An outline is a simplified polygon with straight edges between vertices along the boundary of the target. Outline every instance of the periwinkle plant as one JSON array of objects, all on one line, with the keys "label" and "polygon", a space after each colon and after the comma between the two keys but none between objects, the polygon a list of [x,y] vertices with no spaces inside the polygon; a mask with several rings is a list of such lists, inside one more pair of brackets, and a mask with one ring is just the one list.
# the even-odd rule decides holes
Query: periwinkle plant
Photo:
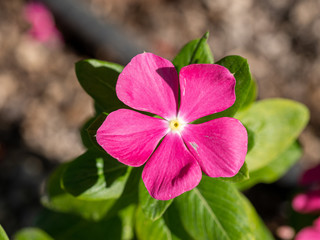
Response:
[{"label": "periwinkle plant", "polygon": [[81,136],[87,151],[77,158],[58,167],[48,180],[45,195],[42,200],[45,209],[33,228],[23,229],[15,235],[15,239],[30,239],[36,235],[43,239],[65,239],[69,240],[98,239],[220,239],[273,239],[272,235],[264,225],[251,204],[240,191],[248,188],[260,182],[273,182],[282,176],[301,156],[301,146],[295,141],[309,120],[308,110],[300,103],[283,99],[269,99],[256,102],[257,90],[255,82],[252,78],[247,61],[240,56],[228,56],[214,63],[213,57],[207,42],[208,33],[201,38],[191,41],[184,46],[172,62],[150,53],[143,53],[136,56],[125,68],[117,64],[91,59],[79,61],[76,65],[76,73],[81,86],[95,101],[96,114],[81,128]]}]

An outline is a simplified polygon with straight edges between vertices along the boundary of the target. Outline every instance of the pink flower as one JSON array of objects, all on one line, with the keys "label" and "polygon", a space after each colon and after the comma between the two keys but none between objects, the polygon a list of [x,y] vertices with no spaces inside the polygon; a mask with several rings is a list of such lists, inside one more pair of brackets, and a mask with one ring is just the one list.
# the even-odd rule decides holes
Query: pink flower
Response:
[{"label": "pink flower", "polygon": [[301,193],[294,197],[293,201],[292,202],[292,206],[295,211],[303,213],[320,213],[320,165],[318,165],[313,168],[309,169],[308,170],[304,172],[299,181],[300,185],[307,186],[308,186],[312,189],[307,191],[305,193]]},{"label": "pink flower", "polygon": [[[235,78],[225,67],[213,64],[192,64],[181,69],[179,76],[171,62],[151,53],[143,53],[134,57],[119,76],[116,88],[117,97],[128,106],[137,110],[148,112],[161,116],[163,119],[148,116],[132,110],[122,109],[110,113],[97,132],[96,137],[97,141],[108,154],[127,165],[137,167],[145,164],[142,175],[144,183],[151,196],[160,200],[168,200],[194,188],[199,184],[202,176],[201,170],[210,177],[230,177],[235,175],[243,165],[247,151],[247,133],[245,128],[237,119],[226,117],[216,119],[200,124],[190,124],[193,120],[225,110],[235,103]],[[179,90],[180,83],[180,108],[178,98]]]},{"label": "pink flower", "polygon": [[320,213],[320,189],[315,189],[317,190],[312,190],[305,193],[301,193],[294,197],[293,201],[292,202],[292,206],[295,211],[303,213]]},{"label": "pink flower", "polygon": [[51,13],[46,6],[40,3],[36,2],[31,2],[26,5],[25,10],[25,17],[27,21],[31,24],[31,28],[29,32],[30,35],[35,39],[40,42],[46,42],[55,41],[60,42],[61,40],[61,35],[59,31],[57,30],[53,17]]},{"label": "pink flower", "polygon": [[313,226],[304,228],[296,235],[295,240],[319,240],[320,238],[320,217],[314,221]]}]

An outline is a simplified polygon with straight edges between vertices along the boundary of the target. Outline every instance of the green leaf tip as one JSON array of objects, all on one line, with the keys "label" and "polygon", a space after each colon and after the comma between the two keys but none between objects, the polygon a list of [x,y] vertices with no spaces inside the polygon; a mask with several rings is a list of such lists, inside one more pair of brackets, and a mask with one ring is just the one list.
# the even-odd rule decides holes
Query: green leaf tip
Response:
[{"label": "green leaf tip", "polygon": [[207,40],[209,37],[209,31],[207,31],[202,37],[202,38]]},{"label": "green leaf tip", "polygon": [[192,64],[212,64],[214,63],[214,59],[209,46],[207,42],[207,40],[209,36],[209,32],[206,32],[201,38],[192,40],[185,45],[184,46],[179,52],[175,58],[174,57],[173,63],[177,70],[179,72],[182,67]]}]

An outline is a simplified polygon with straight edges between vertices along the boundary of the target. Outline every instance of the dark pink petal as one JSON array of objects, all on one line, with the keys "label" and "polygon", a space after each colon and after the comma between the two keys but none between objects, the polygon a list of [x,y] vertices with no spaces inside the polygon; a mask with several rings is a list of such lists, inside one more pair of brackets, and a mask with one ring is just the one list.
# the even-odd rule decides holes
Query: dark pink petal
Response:
[{"label": "dark pink petal", "polygon": [[247,132],[244,126],[237,119],[224,117],[200,124],[190,124],[186,125],[182,132],[182,137],[187,146],[199,163],[203,172],[212,177],[232,177],[238,172],[244,163],[247,150]]},{"label": "dark pink petal", "polygon": [[171,119],[176,117],[178,97],[178,90],[179,86],[177,73],[172,63],[165,59],[151,53],[143,53],[134,57],[128,65],[127,65],[119,76],[116,88],[118,98],[127,105],[135,109],[156,114],[164,118]]},{"label": "dark pink petal", "polygon": [[319,222],[320,224],[320,218],[318,218],[314,221],[314,225],[310,227],[303,228],[296,236],[295,240],[319,240],[320,238],[320,227]]},{"label": "dark pink petal", "polygon": [[110,155],[126,165],[137,167],[145,163],[152,153],[161,139],[164,137],[168,130],[168,124],[166,120],[159,119],[147,116],[131,110],[124,109],[120,109],[109,114],[108,116],[98,130],[96,135],[96,139],[100,146]]},{"label": "dark pink petal", "polygon": [[234,77],[226,67],[214,64],[193,64],[182,68],[180,72],[181,102],[179,113],[179,117],[186,122],[190,122],[202,117],[222,111],[230,107],[234,104],[236,98],[235,93],[235,87],[236,81]]},{"label": "dark pink petal", "polygon": [[295,196],[292,202],[292,206],[295,211],[305,213],[320,212],[320,191],[319,189],[317,190],[310,191],[306,193],[297,194],[299,195]]},{"label": "dark pink petal", "polygon": [[320,164],[312,168],[305,171],[301,177],[299,181],[299,182],[301,185],[318,184],[316,183],[320,184]]},{"label": "dark pink petal", "polygon": [[192,189],[198,185],[202,176],[201,170],[197,162],[185,146],[179,134],[170,132],[165,137],[146,164],[142,174],[142,178],[147,189],[152,197],[161,200],[169,200],[183,193]]}]

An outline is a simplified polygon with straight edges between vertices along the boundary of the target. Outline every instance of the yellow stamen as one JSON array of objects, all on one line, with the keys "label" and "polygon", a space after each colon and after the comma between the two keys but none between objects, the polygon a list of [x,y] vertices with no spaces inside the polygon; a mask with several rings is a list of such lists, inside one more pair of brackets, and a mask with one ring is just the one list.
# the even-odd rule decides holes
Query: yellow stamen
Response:
[{"label": "yellow stamen", "polygon": [[177,119],[175,119],[170,121],[169,122],[169,127],[171,131],[179,132],[183,129],[184,125],[185,124]]}]

